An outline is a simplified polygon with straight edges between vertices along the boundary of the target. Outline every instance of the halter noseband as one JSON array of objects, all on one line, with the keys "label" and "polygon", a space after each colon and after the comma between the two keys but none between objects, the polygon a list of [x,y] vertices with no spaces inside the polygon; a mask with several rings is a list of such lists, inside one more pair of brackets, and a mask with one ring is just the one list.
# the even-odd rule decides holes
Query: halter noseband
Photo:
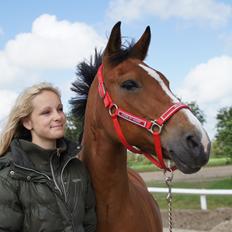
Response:
[{"label": "halter noseband", "polygon": [[[179,102],[174,104],[157,119],[152,121],[147,120],[143,118],[136,116],[121,109],[113,102],[109,94],[104,85],[104,79],[102,70],[104,65],[101,65],[98,70],[97,77],[98,75],[98,91],[101,98],[103,99],[104,105],[109,111],[109,113],[113,121],[114,127],[119,138],[123,145],[129,150],[134,153],[140,154],[144,154],[146,158],[150,160],[154,164],[158,167],[165,170],[175,170],[176,168],[175,166],[171,167],[167,167],[163,159],[160,136],[163,127],[165,122],[173,116],[178,111],[183,108],[189,108],[187,105]],[[153,136],[154,142],[155,151],[158,157],[156,158],[150,154],[146,153],[135,147],[130,145],[127,141],[121,129],[118,119],[119,117],[139,126],[144,128],[151,132]]]}]

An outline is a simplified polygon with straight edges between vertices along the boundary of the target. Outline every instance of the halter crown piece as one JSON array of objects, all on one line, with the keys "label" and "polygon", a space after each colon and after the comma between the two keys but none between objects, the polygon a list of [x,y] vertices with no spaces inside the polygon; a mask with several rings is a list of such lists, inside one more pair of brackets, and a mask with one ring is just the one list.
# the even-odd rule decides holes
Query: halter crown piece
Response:
[{"label": "halter crown piece", "polygon": [[[150,121],[140,117],[136,116],[121,109],[113,102],[109,94],[104,85],[103,68],[103,63],[99,68],[97,73],[98,79],[98,91],[100,96],[103,100],[105,108],[107,108],[111,117],[113,121],[114,127],[119,138],[123,145],[129,150],[134,153],[142,154],[154,164],[161,169],[173,171],[177,168],[175,166],[167,167],[163,159],[160,136],[163,127],[165,122],[173,116],[178,111],[183,108],[189,108],[187,105],[179,102],[174,104],[165,111],[158,119]],[[118,119],[119,117],[130,122],[146,129],[152,133],[154,141],[154,146],[157,158],[148,153],[144,152],[137,148],[128,144],[128,143],[121,129]]]}]

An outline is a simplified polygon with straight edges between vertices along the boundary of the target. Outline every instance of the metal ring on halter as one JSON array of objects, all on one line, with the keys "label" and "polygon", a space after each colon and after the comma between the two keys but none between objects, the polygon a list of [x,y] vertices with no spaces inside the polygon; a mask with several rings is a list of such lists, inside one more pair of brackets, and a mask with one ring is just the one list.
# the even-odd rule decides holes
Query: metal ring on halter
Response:
[{"label": "metal ring on halter", "polygon": [[158,134],[160,134],[162,130],[163,125],[159,125],[158,122],[157,124],[155,120],[150,122],[152,123],[151,127],[148,129],[153,135],[154,132],[158,132]]},{"label": "metal ring on halter", "polygon": [[119,107],[115,104],[112,104],[109,108],[109,113],[111,117],[114,116],[115,116],[116,112],[118,108]]}]

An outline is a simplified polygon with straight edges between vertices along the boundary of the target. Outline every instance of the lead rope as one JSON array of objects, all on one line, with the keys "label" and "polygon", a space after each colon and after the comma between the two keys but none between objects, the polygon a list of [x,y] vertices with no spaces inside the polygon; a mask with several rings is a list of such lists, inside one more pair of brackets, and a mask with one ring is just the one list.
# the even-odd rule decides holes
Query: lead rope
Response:
[{"label": "lead rope", "polygon": [[[172,194],[171,183],[173,179],[173,177],[174,175],[172,170],[171,169],[169,170],[164,170],[165,184],[167,185],[168,189],[168,193],[166,199],[168,203],[168,216],[169,228],[169,232],[172,232],[173,225],[172,208]],[[170,174],[167,174],[168,173]]]}]

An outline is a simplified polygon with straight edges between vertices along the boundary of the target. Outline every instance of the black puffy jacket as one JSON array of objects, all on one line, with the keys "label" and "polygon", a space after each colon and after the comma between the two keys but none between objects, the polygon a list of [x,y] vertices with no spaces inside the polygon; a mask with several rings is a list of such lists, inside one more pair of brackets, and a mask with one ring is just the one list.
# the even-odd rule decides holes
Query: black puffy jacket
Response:
[{"label": "black puffy jacket", "polygon": [[0,231],[19,232],[94,232],[96,228],[95,199],[91,186],[89,176],[85,167],[81,161],[75,157],[78,151],[74,147],[74,145],[66,140],[62,140],[60,147],[55,150],[46,150],[25,140],[20,140],[16,139],[12,141],[10,152],[0,158]]}]

